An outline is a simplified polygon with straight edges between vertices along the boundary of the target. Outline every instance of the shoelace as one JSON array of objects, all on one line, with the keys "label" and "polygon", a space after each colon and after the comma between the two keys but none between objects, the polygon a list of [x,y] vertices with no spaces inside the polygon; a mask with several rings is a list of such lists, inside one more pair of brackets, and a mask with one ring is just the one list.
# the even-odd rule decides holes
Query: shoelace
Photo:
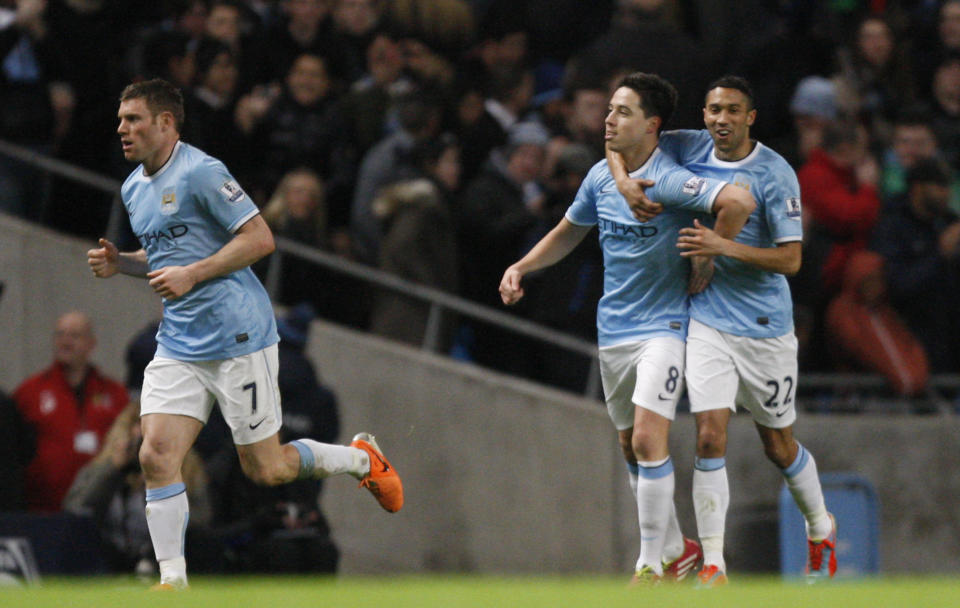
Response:
[{"label": "shoelace", "polygon": [[809,558],[811,571],[818,571],[821,569],[823,558],[823,554],[824,542],[815,543],[811,541],[809,543]]}]

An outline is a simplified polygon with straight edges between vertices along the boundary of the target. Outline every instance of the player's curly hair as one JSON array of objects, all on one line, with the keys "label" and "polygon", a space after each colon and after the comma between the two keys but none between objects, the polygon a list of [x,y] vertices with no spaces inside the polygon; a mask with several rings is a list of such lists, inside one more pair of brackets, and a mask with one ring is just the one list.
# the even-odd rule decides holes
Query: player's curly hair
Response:
[{"label": "player's curly hair", "polygon": [[121,92],[120,102],[141,98],[145,100],[147,107],[152,115],[156,116],[163,112],[169,112],[173,115],[176,132],[181,132],[185,117],[183,96],[180,90],[165,80],[157,78],[130,84]]},{"label": "player's curly hair", "polygon": [[617,87],[628,87],[637,93],[640,99],[640,107],[647,118],[658,116],[661,120],[659,127],[660,131],[667,124],[675,109],[678,101],[678,93],[675,87],[667,80],[655,74],[640,72],[635,72],[628,75],[621,80]]}]

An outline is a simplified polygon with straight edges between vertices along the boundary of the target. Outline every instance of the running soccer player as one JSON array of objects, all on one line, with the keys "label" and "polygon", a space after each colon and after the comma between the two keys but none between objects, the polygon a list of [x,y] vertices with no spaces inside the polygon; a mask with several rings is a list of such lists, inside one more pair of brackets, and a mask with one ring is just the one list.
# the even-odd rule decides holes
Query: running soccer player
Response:
[{"label": "running soccer player", "polygon": [[[706,130],[685,130],[663,133],[660,148],[686,168],[700,175],[742,185],[754,195],[758,205],[746,226],[735,239],[722,235],[705,220],[682,229],[677,244],[685,257],[706,256],[715,260],[716,271],[705,291],[691,297],[686,372],[688,394],[697,424],[697,455],[693,480],[693,494],[698,530],[704,553],[704,565],[697,578],[701,586],[715,586],[727,583],[723,547],[725,518],[730,499],[725,463],[728,420],[738,405],[751,412],[768,458],[780,468],[788,487],[806,522],[808,541],[808,576],[813,580],[834,576],[836,569],[836,522],[826,508],[813,455],[793,438],[798,364],[790,290],[785,276],[794,274],[800,269],[802,236],[800,191],[795,172],[779,154],[750,138],[750,127],[756,119],[753,93],[745,79],[728,75],[711,84],[705,97],[704,118]],[[618,185],[640,217],[656,217],[655,194],[642,192],[641,184],[629,178],[623,156],[607,154]]]},{"label": "running soccer player", "polygon": [[184,114],[181,92],[167,82],[157,79],[129,85],[120,97],[118,132],[126,160],[140,163],[122,185],[122,197],[142,250],[121,254],[113,243],[100,238],[100,247],[88,251],[88,262],[97,277],[105,278],[120,273],[147,278],[152,289],[163,298],[163,315],[155,357],[145,369],[141,400],[142,445],[139,458],[146,481],[146,517],[161,575],[157,590],[187,587],[184,539],[189,510],[181,470],[183,459],[204,425],[216,400],[231,432],[244,473],[258,484],[271,485],[347,473],[361,480],[385,510],[393,512],[403,507],[402,483],[368,432],[356,435],[350,446],[329,445],[302,438],[281,446],[277,435],[282,422],[277,381],[279,340],[269,296],[248,266],[274,250],[273,237],[257,208],[221,162],[179,140]]},{"label": "running soccer player", "polygon": [[564,218],[522,258],[505,270],[499,289],[504,304],[514,304],[524,295],[522,280],[525,275],[560,261],[597,225],[604,258],[604,293],[598,305],[597,321],[600,365],[608,412],[618,432],[619,443],[630,471],[630,481],[637,500],[642,543],[635,576],[637,582],[655,582],[664,577],[682,579],[700,560],[699,544],[682,536],[674,507],[674,475],[668,449],[668,432],[683,388],[684,346],[688,322],[687,283],[690,267],[674,247],[681,227],[690,223],[693,211],[716,215],[716,230],[731,238],[741,229],[755,205],[748,191],[722,181],[698,176],[678,166],[657,148],[659,131],[675,109],[677,94],[671,83],[653,74],[635,73],[624,78],[610,100],[605,125],[608,146],[624,155],[632,176],[655,180],[651,193],[669,208],[646,225],[636,221],[603,160],[590,169]]}]

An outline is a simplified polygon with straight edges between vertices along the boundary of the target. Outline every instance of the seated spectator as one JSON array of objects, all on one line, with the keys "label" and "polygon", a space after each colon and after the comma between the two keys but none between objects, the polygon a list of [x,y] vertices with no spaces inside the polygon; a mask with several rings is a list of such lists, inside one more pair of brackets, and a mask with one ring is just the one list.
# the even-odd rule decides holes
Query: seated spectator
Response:
[{"label": "seated spectator", "polygon": [[[106,560],[111,571],[142,574],[157,570],[143,506],[145,491],[145,481],[140,468],[138,454],[142,439],[139,416],[139,402],[131,402],[115,419],[103,442],[103,447],[95,457],[78,472],[63,502],[63,511],[92,517],[100,529],[106,554]],[[184,459],[183,476],[190,505],[190,554],[204,570],[209,570],[209,558],[220,551],[210,551],[210,547],[194,547],[203,531],[211,524],[212,508],[207,479],[202,462],[192,450]]]},{"label": "seated spectator", "polygon": [[872,247],[886,259],[886,281],[889,286],[890,302],[924,345],[933,373],[956,373],[960,368],[960,324],[957,320],[957,312],[960,308],[960,218],[947,208],[949,193],[949,175],[945,166],[933,159],[918,161],[907,173],[907,195],[893,201],[883,214],[875,230]]},{"label": "seated spectator", "polygon": [[824,287],[828,292],[838,290],[841,284],[846,262],[851,253],[865,247],[878,216],[880,203],[877,187],[879,171],[876,161],[868,152],[867,133],[861,125],[845,122],[831,123],[824,133],[822,146],[812,151],[806,163],[798,170],[797,175],[802,192],[805,212],[810,216],[811,238],[826,239],[831,245],[821,272]]},{"label": "seated spectator", "polygon": [[931,120],[933,128],[937,134],[938,142],[946,160],[953,169],[960,168],[960,54],[949,55],[939,63],[935,71],[931,87],[932,98],[931,103],[932,107]]},{"label": "seated spectator", "polygon": [[57,319],[54,336],[54,364],[24,381],[15,391],[14,398],[24,420],[36,435],[36,452],[27,469],[26,480],[27,509],[38,512],[59,512],[63,499],[78,470],[99,452],[104,436],[116,417],[128,403],[128,394],[122,384],[103,375],[89,360],[96,343],[92,323],[83,312],[68,312]]},{"label": "seated spectator", "polygon": [[842,291],[829,305],[826,318],[829,340],[833,343],[835,355],[839,354],[841,366],[882,374],[898,395],[911,396],[922,394],[926,387],[929,375],[928,360],[922,344],[910,331],[886,300],[887,287],[883,269],[883,257],[871,251],[859,251],[852,254],[845,271],[845,279]]},{"label": "seated spectator", "polygon": [[295,59],[286,75],[283,89],[277,95],[268,89],[255,91],[238,102],[237,121],[242,130],[249,134],[253,148],[258,150],[258,169],[252,172],[255,176],[255,190],[262,199],[275,188],[285,173],[298,167],[309,167],[321,176],[326,183],[329,219],[333,224],[342,226],[347,223],[356,160],[352,147],[345,134],[344,123],[332,85],[325,58],[303,53]]},{"label": "seated spectator", "polygon": [[431,92],[415,90],[396,98],[393,104],[399,124],[399,129],[376,144],[364,157],[359,170],[350,216],[351,231],[358,257],[361,261],[373,265],[377,263],[382,232],[382,227],[372,212],[372,203],[378,191],[393,182],[409,177],[415,170],[411,165],[409,152],[418,143],[437,137],[440,132],[442,107],[439,98]]},{"label": "seated spectator", "polygon": [[[329,526],[319,507],[323,481],[305,480],[274,487],[257,486],[243,474],[223,418],[217,418],[222,439],[221,448],[207,459],[207,469],[211,482],[217,535],[228,548],[226,559],[231,571],[283,573],[314,572],[335,572],[340,553],[331,538]],[[334,393],[322,385],[312,364],[304,353],[313,312],[309,305],[299,305],[277,320],[280,338],[278,383],[282,401],[283,421],[280,437],[282,441],[307,435],[321,441],[335,442],[340,429],[337,401]],[[212,419],[204,433],[218,433],[215,423]]]},{"label": "seated spectator", "polygon": [[[290,239],[302,244],[349,258],[351,254],[350,238],[345,230],[329,228],[324,183],[316,173],[306,168],[299,168],[289,172],[281,179],[277,189],[263,210],[263,216],[276,236]],[[277,300],[290,306],[305,302],[311,304],[324,318],[357,327],[364,326],[366,322],[366,307],[355,300],[361,287],[351,278],[304,259],[285,255],[282,259]],[[266,262],[256,268],[261,275],[270,264]]]},{"label": "seated spectator", "polygon": [[[373,203],[373,213],[382,223],[384,235],[379,254],[379,268],[413,282],[453,293],[457,288],[457,260],[453,219],[440,190],[431,180],[421,178],[395,183],[383,189]],[[372,332],[414,345],[423,345],[431,310],[431,303],[391,290],[381,290],[371,312],[370,328]],[[445,348],[450,338],[449,331],[453,322],[448,322],[442,336],[437,336],[440,348]]]},{"label": "seated spectator", "polygon": [[915,105],[904,109],[897,117],[893,125],[890,146],[884,150],[882,159],[881,194],[885,204],[903,197],[907,192],[906,173],[922,160],[938,158],[940,154],[935,133],[930,122],[930,109],[924,105]]},{"label": "seated spectator", "polygon": [[854,30],[851,43],[838,51],[838,58],[841,69],[840,78],[843,87],[855,97],[858,117],[869,127],[874,137],[884,142],[889,141],[889,128],[897,110],[915,101],[916,97],[913,85],[913,72],[905,47],[889,21],[881,15],[873,14],[863,18]]},{"label": "seated spectator", "polygon": [[228,46],[213,38],[205,38],[200,41],[195,55],[197,72],[196,86],[185,93],[186,120],[183,129],[183,139],[224,163],[238,175],[246,176],[252,162],[240,131],[236,127],[234,120],[238,89],[238,69],[235,55]]},{"label": "seated spectator", "polygon": [[267,55],[265,63],[275,69],[286,71],[295,58],[303,54],[322,56],[328,56],[330,52],[330,34],[332,25],[330,0],[285,0],[279,3],[281,15],[277,22],[272,24],[266,31],[264,48]]},{"label": "seated spectator", "polygon": [[26,509],[25,491],[25,471],[28,464],[33,457],[35,449],[35,439],[32,429],[26,425],[15,403],[7,394],[0,390],[0,458],[4,464],[0,469],[0,485],[4,490],[0,495],[0,512],[11,511],[21,511]]},{"label": "seated spectator", "polygon": [[793,128],[787,141],[769,143],[793,166],[798,168],[806,161],[811,151],[822,146],[824,129],[838,118],[837,88],[832,80],[819,76],[808,76],[798,83],[790,100],[789,107]]}]

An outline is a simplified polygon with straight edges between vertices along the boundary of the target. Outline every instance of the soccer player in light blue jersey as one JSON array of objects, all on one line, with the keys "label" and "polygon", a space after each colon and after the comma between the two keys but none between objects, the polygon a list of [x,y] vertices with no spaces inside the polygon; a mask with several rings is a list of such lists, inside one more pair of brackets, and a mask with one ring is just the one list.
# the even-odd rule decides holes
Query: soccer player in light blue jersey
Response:
[{"label": "soccer player in light blue jersey", "polygon": [[347,473],[361,480],[387,511],[397,511],[403,504],[402,483],[369,433],[359,433],[348,447],[300,439],[281,445],[277,436],[282,422],[277,377],[279,340],[269,296],[248,266],[274,250],[273,236],[255,205],[222,163],[179,139],[184,116],[182,95],[171,84],[158,79],[130,85],[121,94],[118,129],[125,159],[140,163],[123,184],[121,195],[142,250],[122,254],[106,238],[87,254],[94,275],[104,278],[120,273],[147,278],[152,289],[163,298],[163,319],[157,334],[158,350],[145,371],[141,399],[142,445],[139,456],[146,483],[146,517],[161,575],[157,590],[187,587],[184,538],[189,512],[181,468],[185,456],[217,402],[231,432],[244,473],[258,484],[274,485]]},{"label": "soccer player in light blue jersey", "polygon": [[699,544],[682,536],[673,504],[674,476],[668,449],[668,432],[683,388],[684,346],[688,323],[687,284],[691,265],[679,255],[675,245],[681,227],[690,224],[694,213],[716,216],[716,231],[730,238],[737,234],[755,205],[749,192],[720,180],[700,177],[680,167],[657,148],[659,131],[675,108],[677,93],[669,82],[653,74],[635,73],[624,78],[610,100],[604,133],[609,147],[622,153],[633,176],[655,180],[651,192],[669,209],[644,225],[635,219],[603,160],[590,169],[564,218],[522,258],[505,270],[499,289],[504,304],[513,304],[523,297],[522,277],[562,260],[596,225],[604,260],[604,293],[598,304],[597,320],[602,380],[608,412],[618,432],[619,443],[630,470],[630,481],[637,503],[642,542],[634,579],[640,582],[658,581],[663,577],[681,579],[699,562]]},{"label": "soccer player in light blue jersey", "polygon": [[[681,230],[677,245],[686,257],[695,256],[715,259],[715,272],[706,290],[692,297],[690,308],[691,323],[687,341],[686,378],[691,405],[697,421],[697,456],[693,481],[693,498],[705,562],[698,581],[706,587],[726,583],[723,541],[729,494],[725,463],[727,423],[738,405],[750,411],[769,459],[780,468],[787,485],[806,521],[808,536],[808,575],[813,579],[833,576],[836,569],[836,522],[826,508],[813,456],[793,438],[792,427],[796,417],[797,343],[794,335],[791,293],[785,276],[795,274],[800,269],[802,232],[800,191],[795,172],[779,154],[750,138],[750,127],[757,117],[750,85],[740,77],[727,76],[712,83],[705,98],[704,119],[707,130],[667,132],[661,137],[661,148],[680,164],[700,175],[744,186],[754,195],[758,206],[735,240],[719,234],[707,218]],[[657,197],[650,188],[644,196],[639,182],[629,179],[622,160],[611,154],[611,165],[621,188],[641,217],[656,217],[657,207],[648,204]]]}]

